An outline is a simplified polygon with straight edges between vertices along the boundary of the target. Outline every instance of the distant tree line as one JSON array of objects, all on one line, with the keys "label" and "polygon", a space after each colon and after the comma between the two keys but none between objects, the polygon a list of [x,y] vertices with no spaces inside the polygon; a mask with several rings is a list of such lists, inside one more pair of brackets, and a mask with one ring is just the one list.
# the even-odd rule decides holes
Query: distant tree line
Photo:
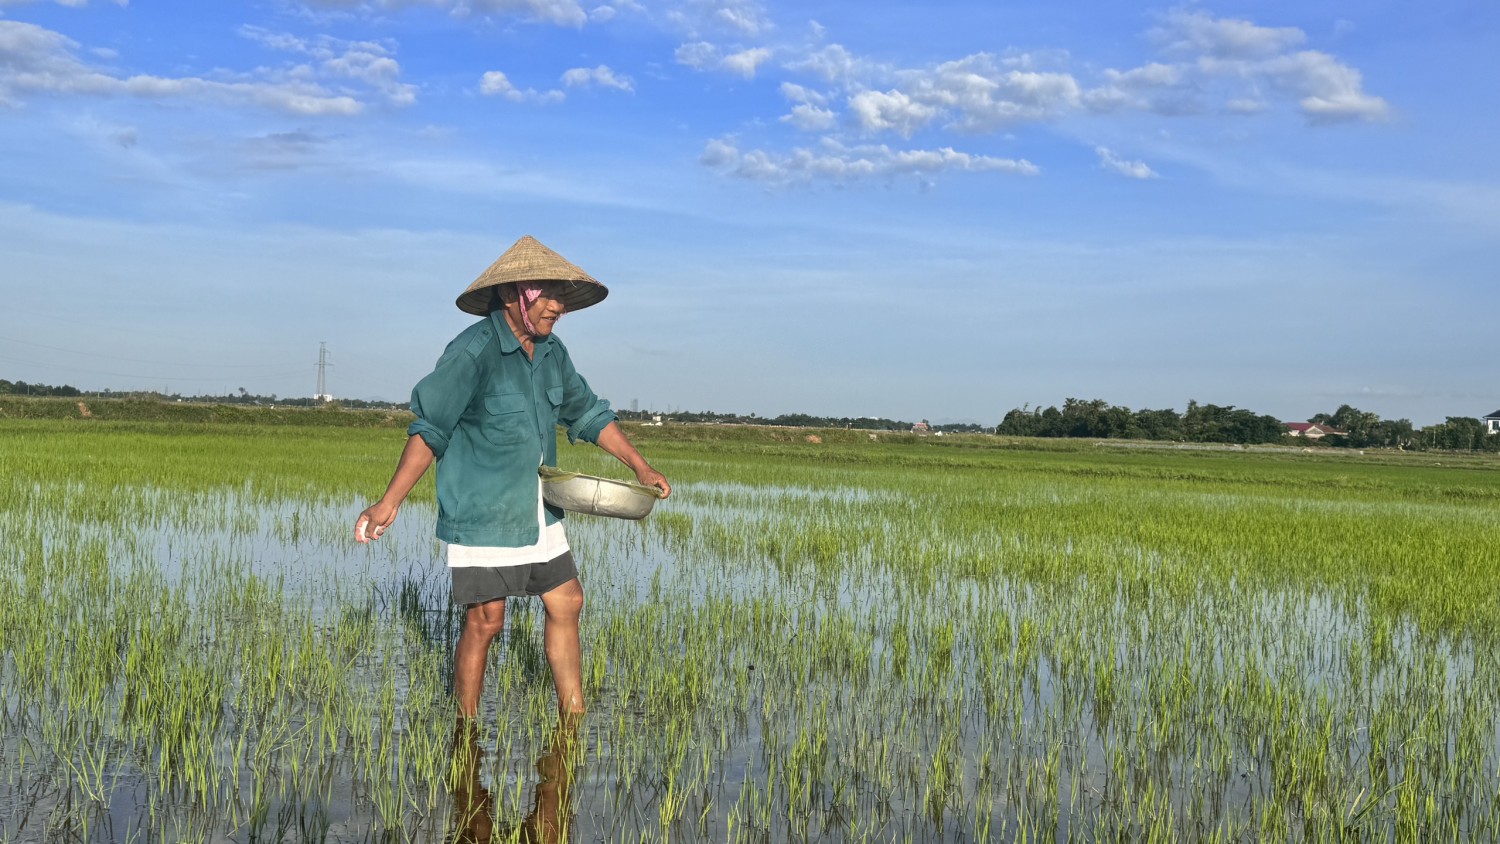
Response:
[{"label": "distant tree line", "polygon": [[[125,391],[109,390],[83,391],[71,386],[55,386],[0,379],[0,395],[26,395],[48,397],[89,397],[107,399],[135,399],[220,404],[290,407],[316,407],[328,404],[312,397],[280,398],[275,394],[263,395],[251,393],[244,387],[223,395],[209,394],[187,395],[146,390],[142,391]],[[341,399],[336,402],[338,406],[359,409],[407,409],[407,402],[368,401],[357,399]]]},{"label": "distant tree line", "polygon": [[1026,407],[1010,410],[996,428],[997,434],[1038,437],[1075,437],[1105,439],[1134,439],[1243,444],[1281,442],[1287,429],[1277,417],[1257,414],[1245,409],[1190,401],[1185,414],[1172,409],[1131,411],[1128,407],[1110,405],[1100,399],[1088,400],[1067,398],[1061,409],[1053,407],[1031,409]]},{"label": "distant tree line", "polygon": [[[1014,436],[1160,440],[1186,442],[1252,444],[1284,442],[1288,434],[1285,424],[1273,416],[1256,414],[1249,410],[1190,401],[1185,414],[1172,409],[1131,411],[1128,407],[1109,405],[1105,401],[1067,398],[1061,408],[1016,408],[1007,413],[995,433]],[[1488,435],[1481,420],[1468,417],[1447,417],[1445,422],[1417,430],[1408,419],[1382,420],[1379,415],[1344,404],[1331,413],[1319,413],[1306,420],[1343,432],[1305,443],[1318,446],[1360,448],[1434,449],[1500,451],[1500,436]]]},{"label": "distant tree line", "polygon": [[53,386],[42,384],[33,384],[23,381],[12,382],[4,379],[0,379],[0,395],[26,395],[41,396],[74,397],[82,395],[82,391],[70,386]]},{"label": "distant tree line", "polygon": [[1478,419],[1466,417],[1447,417],[1445,422],[1421,429],[1415,437],[1414,446],[1421,449],[1437,449],[1470,450],[1495,452],[1500,450],[1500,435],[1492,435],[1487,432],[1484,425]]},{"label": "distant tree line", "polygon": [[[832,417],[803,414],[785,414],[774,417],[761,417],[754,413],[748,415],[705,411],[673,411],[669,413],[654,411],[636,411],[616,409],[616,413],[621,419],[646,422],[659,416],[677,423],[720,424],[743,424],[794,427],[839,428],[882,431],[895,430],[911,430],[913,423],[905,421],[872,417]],[[979,431],[984,429],[977,425],[955,425],[950,427],[955,430],[969,428]]]}]

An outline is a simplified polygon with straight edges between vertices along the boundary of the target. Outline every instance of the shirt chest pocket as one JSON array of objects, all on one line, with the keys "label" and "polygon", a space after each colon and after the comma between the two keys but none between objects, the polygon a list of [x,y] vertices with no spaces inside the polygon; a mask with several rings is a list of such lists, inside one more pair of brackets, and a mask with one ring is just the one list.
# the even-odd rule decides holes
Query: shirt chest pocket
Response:
[{"label": "shirt chest pocket", "polygon": [[553,386],[546,390],[547,401],[545,410],[548,416],[549,429],[557,424],[564,398],[564,391],[562,386]]},{"label": "shirt chest pocket", "polygon": [[523,442],[536,437],[531,416],[528,412],[530,403],[524,393],[499,393],[484,395],[483,402],[485,410],[481,423],[481,431],[485,438],[496,444],[513,444]]}]

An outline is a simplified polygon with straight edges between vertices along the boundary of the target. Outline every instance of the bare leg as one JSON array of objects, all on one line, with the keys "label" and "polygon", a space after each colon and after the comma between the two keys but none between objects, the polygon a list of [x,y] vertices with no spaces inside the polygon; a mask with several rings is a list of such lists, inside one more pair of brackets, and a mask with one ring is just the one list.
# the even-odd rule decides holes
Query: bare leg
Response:
[{"label": "bare leg", "polygon": [[579,634],[579,621],[584,601],[583,591],[578,580],[574,578],[541,596],[545,611],[544,648],[555,682],[559,711],[566,718],[581,715],[585,712],[581,686],[581,650]]},{"label": "bare leg", "polygon": [[468,606],[462,631],[455,649],[453,686],[461,717],[476,718],[487,663],[490,645],[503,629],[505,614],[504,598]]}]

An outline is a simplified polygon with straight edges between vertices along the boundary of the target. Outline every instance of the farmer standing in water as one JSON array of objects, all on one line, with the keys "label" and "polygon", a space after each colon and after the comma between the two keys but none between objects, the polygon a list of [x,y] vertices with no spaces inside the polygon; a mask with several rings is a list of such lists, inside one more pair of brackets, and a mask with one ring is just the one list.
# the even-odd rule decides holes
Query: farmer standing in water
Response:
[{"label": "farmer standing in water", "polygon": [[552,332],[558,317],[603,301],[609,291],[595,279],[529,235],[516,242],[457,299],[459,309],[482,318],[451,341],[433,369],[412,391],[411,409],[417,417],[384,496],[360,514],[354,529],[359,542],[377,539],[391,526],[403,501],[435,459],[437,463],[437,537],[442,540],[452,579],[451,601],[466,608],[455,656],[453,686],[462,717],[473,718],[477,712],[490,645],[503,629],[507,596],[540,596],[545,610],[545,651],[555,682],[559,711],[565,720],[583,713],[579,624],[584,596],[564,530],[562,511],[542,502],[538,466],[556,464],[556,425],[564,425],[571,443],[581,439],[595,444],[627,465],[640,483],[670,493],[668,481],[639,454],[616,422],[616,416],[577,373],[565,346]]}]

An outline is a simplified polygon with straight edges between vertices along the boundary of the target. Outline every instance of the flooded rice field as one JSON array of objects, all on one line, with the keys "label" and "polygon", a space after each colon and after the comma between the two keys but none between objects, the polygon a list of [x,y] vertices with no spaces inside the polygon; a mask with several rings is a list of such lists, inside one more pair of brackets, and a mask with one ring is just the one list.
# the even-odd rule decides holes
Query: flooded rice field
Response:
[{"label": "flooded rice field", "polygon": [[[389,477],[400,432],[238,429],[0,423],[0,709],[0,841],[634,841],[1490,841],[1500,838],[1500,526],[1500,464],[1445,468],[1215,453],[1065,452],[858,442],[825,445],[642,441],[642,448],[673,482],[674,495],[641,524],[574,516],[567,524],[587,598],[582,631],[587,719],[561,727],[542,646],[540,602],[512,600],[506,634],[494,649],[477,723],[459,726],[448,684],[459,620],[434,538],[430,480],[380,543],[356,545],[352,520]],[[597,451],[564,447],[563,467],[621,476]]]}]

